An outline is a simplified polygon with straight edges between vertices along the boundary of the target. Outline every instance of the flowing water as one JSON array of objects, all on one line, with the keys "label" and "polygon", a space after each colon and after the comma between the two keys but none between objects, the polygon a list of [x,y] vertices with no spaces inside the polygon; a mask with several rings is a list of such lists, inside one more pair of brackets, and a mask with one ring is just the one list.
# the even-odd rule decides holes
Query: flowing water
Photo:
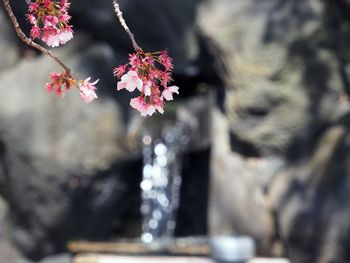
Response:
[{"label": "flowing water", "polygon": [[146,243],[163,243],[172,239],[176,225],[176,214],[179,204],[181,183],[182,155],[181,153],[190,140],[190,136],[187,134],[185,125],[180,122],[166,124],[161,127],[152,127],[145,128],[142,138],[143,148],[143,160],[144,164],[143,171],[143,179],[141,183],[141,196],[142,202],[141,206],[142,222],[142,241]]}]

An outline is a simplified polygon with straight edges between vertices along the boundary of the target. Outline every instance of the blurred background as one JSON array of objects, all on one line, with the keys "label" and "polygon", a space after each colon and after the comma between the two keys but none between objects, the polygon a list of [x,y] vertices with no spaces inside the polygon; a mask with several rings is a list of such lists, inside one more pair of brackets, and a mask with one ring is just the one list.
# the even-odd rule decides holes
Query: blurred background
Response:
[{"label": "blurred background", "polygon": [[[62,100],[44,89],[50,71],[61,70],[52,61],[20,43],[1,5],[0,20],[0,263],[35,262],[69,262],[67,242],[73,240],[107,241],[122,238],[135,238],[141,235],[141,184],[144,161],[142,135],[146,127],[155,127],[173,118],[189,127],[188,140],[180,154],[182,183],[175,236],[214,236],[222,234],[241,234],[253,237],[257,243],[258,254],[265,256],[285,256],[298,263],[350,262],[350,177],[350,0],[129,0],[120,1],[125,17],[139,44],[148,52],[167,48],[175,61],[174,84],[181,88],[175,104],[170,104],[162,118],[155,117],[153,123],[133,112],[129,105],[130,93],[116,91],[116,80],[112,74],[113,68],[127,61],[127,54],[132,51],[131,43],[117,21],[110,1],[73,1],[70,12],[76,35],[69,44],[54,50],[81,78],[100,79],[98,90],[99,99],[88,105],[82,104],[74,89]],[[28,33],[29,25],[23,16],[27,9],[25,1],[11,1],[22,28]]]}]

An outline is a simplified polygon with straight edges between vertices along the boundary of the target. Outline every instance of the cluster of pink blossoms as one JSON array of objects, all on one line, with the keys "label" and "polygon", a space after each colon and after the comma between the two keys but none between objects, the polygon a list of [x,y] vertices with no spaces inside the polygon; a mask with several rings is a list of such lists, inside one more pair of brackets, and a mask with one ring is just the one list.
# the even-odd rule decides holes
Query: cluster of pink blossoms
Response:
[{"label": "cluster of pink blossoms", "polygon": [[41,38],[47,45],[52,47],[56,47],[67,42],[73,38],[73,33],[72,26],[69,25],[69,21],[71,17],[68,15],[68,11],[70,4],[67,0],[53,1],[55,0],[35,0],[29,4],[29,12],[27,15],[28,21],[32,24],[31,35],[32,39]]},{"label": "cluster of pink blossoms", "polygon": [[117,85],[117,90],[127,89],[130,92],[137,90],[141,93],[138,97],[131,99],[130,104],[132,107],[140,112],[142,116],[152,116],[157,111],[163,114],[164,112],[164,105],[165,101],[173,100],[173,93],[179,94],[177,86],[169,86],[169,84],[172,80],[171,76],[173,68],[172,58],[168,55],[167,51],[164,51],[152,53],[145,53],[140,49],[134,53],[129,55],[129,63],[119,66],[114,69],[114,75],[118,77],[120,80]]},{"label": "cluster of pink blossoms", "polygon": [[75,86],[79,91],[81,99],[85,103],[89,103],[98,98],[96,94],[96,89],[95,85],[97,84],[99,80],[93,81],[95,82],[90,83],[90,77],[85,80],[80,80],[78,81],[72,78],[70,74],[66,72],[60,73],[53,72],[50,75],[51,82],[47,83],[46,87],[49,92],[55,91],[56,94],[60,96],[65,96],[65,92],[70,90],[72,86]]}]

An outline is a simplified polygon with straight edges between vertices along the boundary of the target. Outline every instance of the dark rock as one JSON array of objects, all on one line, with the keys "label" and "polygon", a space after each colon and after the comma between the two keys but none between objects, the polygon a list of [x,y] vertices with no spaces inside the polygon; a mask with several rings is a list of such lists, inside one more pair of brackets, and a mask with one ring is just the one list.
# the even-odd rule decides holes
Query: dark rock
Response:
[{"label": "dark rock", "polygon": [[208,203],[209,181],[210,168],[209,168],[211,148],[207,148],[184,154],[182,162],[183,162],[182,181],[180,200],[180,205],[177,216],[176,236],[203,236],[208,234]]},{"label": "dark rock", "polygon": [[[44,84],[48,79],[48,73],[58,67],[48,58],[41,57],[37,59],[23,61],[16,67],[0,76],[0,85],[4,100],[0,107],[0,127],[1,155],[0,192],[7,200],[10,207],[10,216],[13,227],[13,241],[25,255],[33,259],[38,259],[45,255],[65,250],[67,241],[71,239],[104,239],[122,233],[125,226],[122,222],[127,216],[130,223],[138,212],[139,203],[138,185],[141,163],[133,158],[128,152],[125,141],[125,130],[118,104],[103,92],[112,88],[105,79],[98,85],[100,99],[89,105],[82,104],[77,91],[73,89],[62,99],[45,91]],[[82,79],[94,72],[110,72],[109,64],[110,54],[106,45],[89,46],[88,39],[76,38],[78,43],[70,48],[61,49],[59,53]]]},{"label": "dark rock", "polygon": [[[339,57],[346,57],[339,54],[339,50],[347,50],[330,48],[326,43],[339,43],[332,36],[325,25],[327,18],[324,12],[326,8],[321,2],[312,0],[300,2],[294,2],[285,0],[275,1],[214,1],[206,8],[202,9],[200,23],[205,33],[213,38],[216,43],[223,49],[225,54],[224,59],[228,66],[227,83],[233,87],[226,100],[228,117],[230,122],[233,150],[249,155],[254,156],[269,154],[281,154],[296,159],[308,154],[317,140],[318,136],[330,122],[339,116],[339,108],[332,106],[338,104],[339,98],[345,91],[344,81],[339,72],[339,68],[343,68],[339,62]],[[230,25],[230,27],[224,27],[219,25]],[[341,43],[347,42],[345,37]]]},{"label": "dark rock", "polygon": [[12,248],[9,241],[10,240],[9,233],[9,227],[7,219],[7,206],[5,200],[3,200],[0,196],[0,256],[3,261],[11,263],[11,258],[13,257],[13,253]]},{"label": "dark rock", "polygon": [[8,69],[14,65],[19,59],[19,50],[16,44],[17,42],[15,34],[14,28],[11,27],[9,22],[7,20],[3,11],[2,9],[0,12],[0,52],[1,56],[0,57],[0,72],[4,70]]},{"label": "dark rock", "polygon": [[[266,250],[261,252],[274,254],[274,244],[277,239],[293,262],[349,262],[349,213],[347,195],[349,188],[348,176],[349,172],[349,100],[349,55],[348,46],[350,34],[349,6],[347,1],[298,1],[280,0],[260,1],[256,0],[242,1],[208,1],[201,10],[199,24],[203,30],[224,52],[222,59],[229,71],[224,73],[229,90],[226,101],[227,119],[215,126],[224,127],[229,124],[231,139],[231,149],[226,148],[227,133],[214,133],[212,167],[211,210],[210,214],[213,233],[243,233],[253,236],[258,242],[259,248],[265,244]],[[270,159],[277,154],[280,164]],[[260,167],[263,162],[270,168],[264,170]],[[262,183],[258,183],[265,177],[270,178]],[[286,253],[282,247],[278,253]],[[221,145],[221,150],[216,150],[217,145]]]},{"label": "dark rock", "polygon": [[273,254],[272,247],[272,238],[274,231],[273,222],[270,213],[269,203],[265,200],[264,193],[265,189],[276,172],[284,169],[285,165],[282,158],[272,157],[262,159],[254,158],[245,158],[237,153],[231,152],[229,141],[229,126],[226,117],[218,112],[214,112],[213,119],[213,139],[212,148],[210,189],[209,212],[209,221],[210,233],[212,236],[237,234],[246,235],[253,237],[257,243],[257,247],[259,254],[269,255]]},{"label": "dark rock", "polygon": [[349,220],[350,215],[348,194],[349,190],[349,177],[350,161],[349,144],[350,140],[349,133],[350,115],[346,114],[343,119],[327,131],[322,137],[310,159],[295,167],[279,177],[271,186],[271,195],[278,217],[278,222],[280,229],[280,234],[285,243],[288,254],[293,262],[348,262],[350,258],[349,250],[350,230]]},{"label": "dark rock", "polygon": [[59,254],[61,255],[57,255],[46,258],[39,262],[42,263],[71,263],[72,261],[72,256],[68,254]]}]

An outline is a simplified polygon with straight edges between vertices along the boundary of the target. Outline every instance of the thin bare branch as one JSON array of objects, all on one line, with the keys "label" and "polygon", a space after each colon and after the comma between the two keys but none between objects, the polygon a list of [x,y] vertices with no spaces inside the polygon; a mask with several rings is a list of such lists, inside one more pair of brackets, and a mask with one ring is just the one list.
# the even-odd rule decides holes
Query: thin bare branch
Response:
[{"label": "thin bare branch", "polygon": [[126,23],[126,22],[123,17],[123,13],[122,13],[119,5],[118,0],[113,0],[113,4],[114,6],[115,12],[118,18],[120,23],[128,35],[132,42],[133,48],[134,46],[135,51],[140,50],[141,50],[140,46],[137,43],[134,35],[130,30]]}]

